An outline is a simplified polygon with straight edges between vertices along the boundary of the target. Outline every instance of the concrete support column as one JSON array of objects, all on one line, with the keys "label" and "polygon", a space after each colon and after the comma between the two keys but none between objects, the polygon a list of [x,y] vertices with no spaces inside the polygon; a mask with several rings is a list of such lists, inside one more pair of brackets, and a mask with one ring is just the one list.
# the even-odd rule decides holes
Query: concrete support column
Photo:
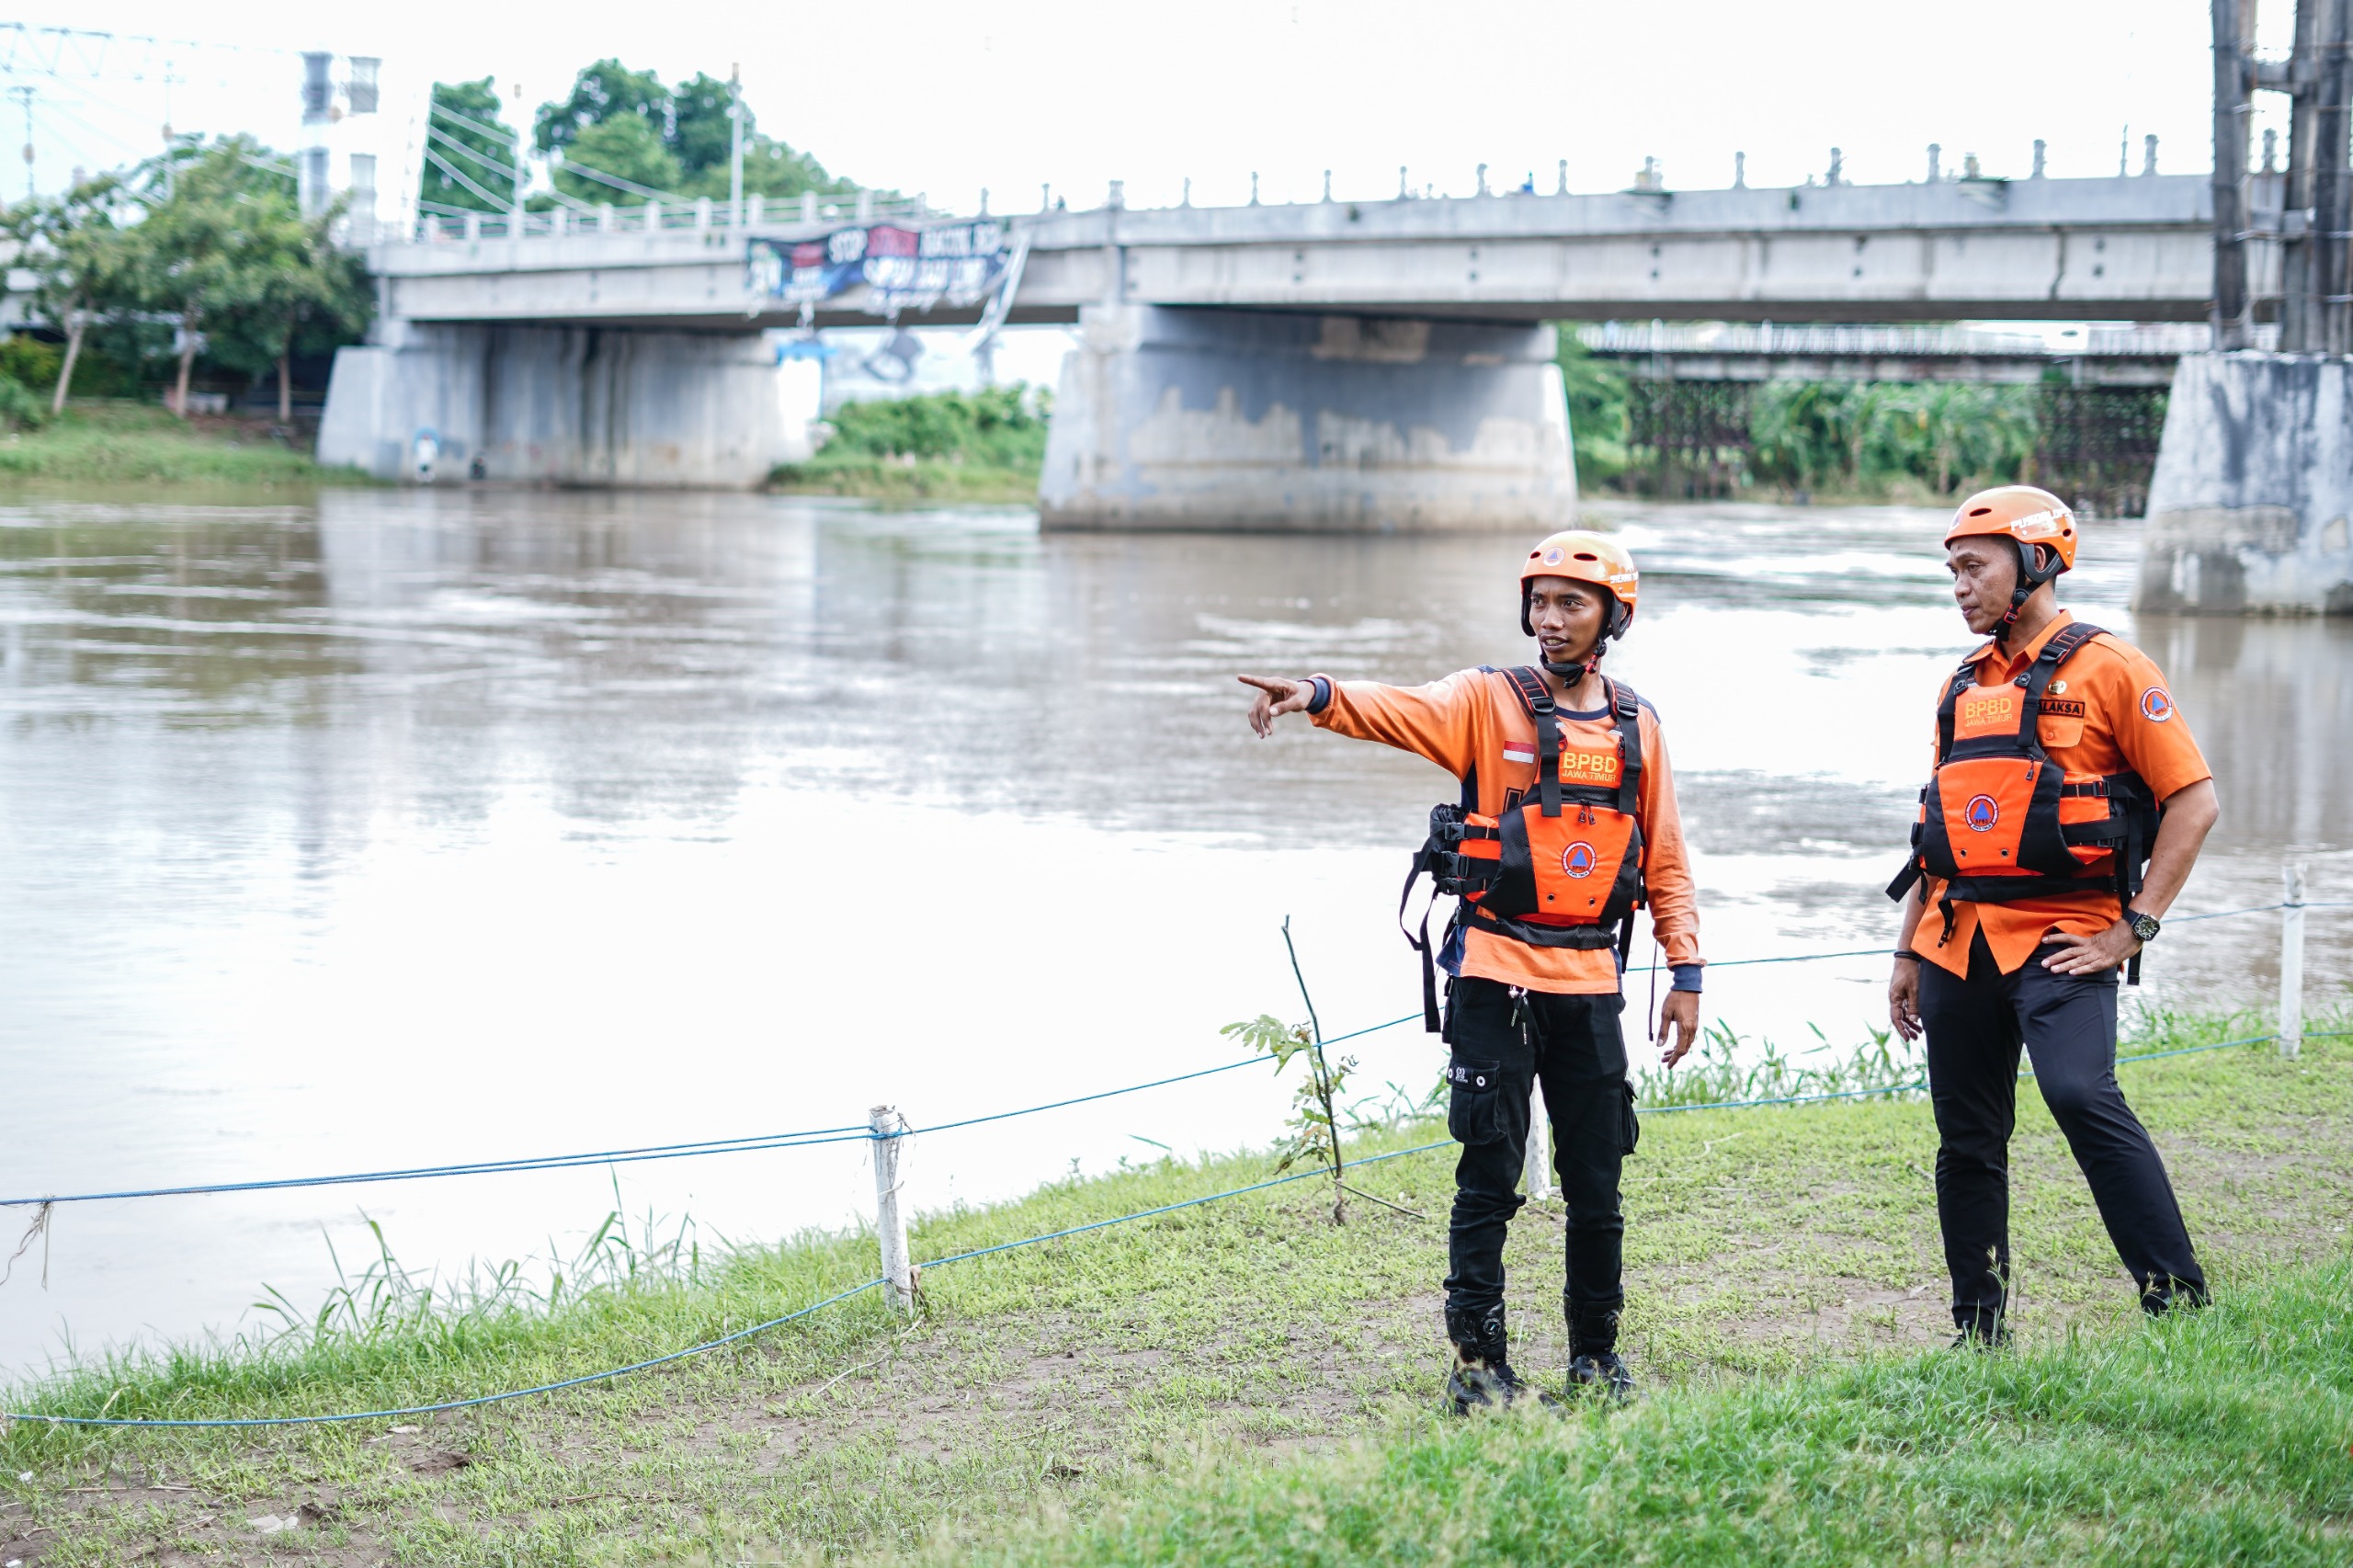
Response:
[{"label": "concrete support column", "polygon": [[2184,356],[2177,367],[2151,490],[2135,608],[2146,610],[2201,613],[2353,613],[2353,361],[2313,356],[2245,352]]},{"label": "concrete support column", "polygon": [[1040,486],[1040,517],[1047,528],[1384,532],[1497,529],[1540,533],[1568,525],[1577,499],[1565,401],[1551,327],[1110,304],[1082,312],[1082,346],[1064,358]]},{"label": "concrete support column", "polygon": [[494,480],[646,488],[742,488],[760,484],[778,462],[805,460],[811,407],[799,407],[773,348],[760,333],[715,334],[584,327],[381,323],[377,344],[338,349],[318,442],[319,461],[401,479],[417,431],[431,427],[438,437],[445,478],[466,474],[479,458],[483,476]]}]

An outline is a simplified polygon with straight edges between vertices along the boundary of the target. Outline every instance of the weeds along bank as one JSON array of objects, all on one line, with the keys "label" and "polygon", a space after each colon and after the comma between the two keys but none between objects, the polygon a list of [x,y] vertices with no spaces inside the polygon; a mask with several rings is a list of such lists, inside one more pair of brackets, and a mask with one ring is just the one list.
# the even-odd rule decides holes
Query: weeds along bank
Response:
[{"label": "weeds along bank", "polygon": [[769,487],[789,493],[849,495],[882,499],[1034,503],[1051,413],[1051,392],[1017,383],[970,393],[952,392],[843,404],[827,420],[831,431],[813,458],[803,463],[779,465],[770,475]]},{"label": "weeds along bank", "polygon": [[[1949,1333],[1929,1183],[1936,1133],[1915,1096],[1652,1115],[1627,1173],[1630,1356],[1661,1396],[1625,1417],[1552,1428],[1438,1426],[1427,1418],[1443,1367],[1431,1281],[1442,1268],[1452,1163],[1444,1150],[1358,1166],[1348,1179],[1396,1207],[1356,1201],[1336,1228],[1322,1177],[926,1271],[919,1317],[894,1320],[872,1290],[759,1338],[630,1379],[444,1416],[265,1432],[71,1433],[19,1423],[0,1444],[0,1556],[44,1565],[299,1548],[324,1560],[456,1562],[762,1560],[957,1550],[1053,1562],[1187,1556],[1265,1561],[1284,1529],[1324,1555],[1620,1560],[1672,1540],[1677,1560],[1866,1561],[1911,1550],[2029,1562],[2121,1558],[2128,1528],[2163,1561],[2291,1561],[2332,1517],[2315,1437],[2343,1407],[2350,1356],[2323,1377],[2300,1345],[2339,1330],[2340,1270],[2353,1192],[2353,1041],[2315,1037],[2293,1062],[2264,1044],[2127,1064],[2128,1089],[2172,1165],[2194,1231],[2210,1241],[2223,1311],[2149,1335],[2118,1300],[2109,1244],[2037,1098],[2022,1092],[2014,1163],[2020,1358],[1911,1359]],[[9,1394],[17,1411],[190,1417],[390,1408],[549,1381],[629,1363],[781,1315],[874,1277],[871,1238],[819,1236],[721,1256],[631,1231],[593,1247],[586,1276],[536,1301],[489,1273],[454,1299],[380,1266],[294,1334],[84,1368]],[[931,1260],[1265,1180],[1274,1159],[1252,1153],[1061,1183],[1006,1206],[927,1216],[915,1226],[915,1256]],[[1517,1224],[1507,1257],[1531,1371],[1558,1382],[1559,1212],[1540,1203]],[[2147,1019],[2131,1050],[2177,1050],[2261,1031],[2245,1017]],[[1438,1141],[1404,1114],[1348,1143],[1350,1160]],[[1392,1494],[1453,1476],[1457,1500]],[[2201,1408],[2219,1439],[2200,1447],[2180,1433]],[[1787,1057],[1775,1083],[1813,1088],[1802,1058]],[[2150,1419],[2135,1431],[2120,1413],[2139,1386]],[[1365,1544],[1392,1510],[1394,1554]],[[1836,1067],[1857,1088],[1880,1070],[1868,1061]]]},{"label": "weeds along bank", "polygon": [[51,419],[43,407],[39,420],[0,435],[0,478],[89,483],[189,483],[232,484],[335,484],[371,483],[355,472],[320,467],[309,455],[308,442],[273,435],[267,422],[199,416],[184,421],[152,404],[92,400],[72,403],[63,414]]}]

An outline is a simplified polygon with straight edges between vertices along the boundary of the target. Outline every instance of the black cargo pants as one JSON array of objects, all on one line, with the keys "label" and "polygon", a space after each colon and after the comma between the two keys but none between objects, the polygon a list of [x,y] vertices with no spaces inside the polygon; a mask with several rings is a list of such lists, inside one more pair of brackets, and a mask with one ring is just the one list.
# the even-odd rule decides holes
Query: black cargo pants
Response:
[{"label": "black cargo pants", "polygon": [[1450,1048],[1449,1131],[1462,1145],[1450,1221],[1449,1273],[1445,1281],[1449,1334],[1466,1344],[1464,1325],[1500,1322],[1506,1286],[1503,1252],[1508,1223],[1525,1200],[1518,1192],[1529,1130],[1531,1091],[1540,1084],[1554,1136],[1556,1170],[1566,1206],[1564,1306],[1574,1355],[1612,1350],[1622,1301],[1620,1182],[1622,1159],[1635,1145],[1636,1125],[1620,1021],[1622,995],[1519,993],[1496,981],[1462,976],[1449,985],[1446,1039]]},{"label": "black cargo pants", "polygon": [[1940,1140],[1935,1172],[1938,1215],[1953,1290],[1953,1314],[1958,1327],[1991,1336],[2004,1312],[2009,1272],[2007,1145],[2013,1131],[2021,1046],[2031,1058],[2038,1087],[2086,1178],[2108,1233],[2149,1311],[2161,1312],[2177,1297],[2202,1303],[2207,1289],[2161,1157],[2122,1096],[2114,1075],[2118,996],[2116,970],[2087,976],[2061,975],[2042,967],[2051,949],[2038,949],[2017,972],[2001,974],[1981,931],[1972,942],[1966,979],[1923,962],[1919,995],[1932,1103]]}]

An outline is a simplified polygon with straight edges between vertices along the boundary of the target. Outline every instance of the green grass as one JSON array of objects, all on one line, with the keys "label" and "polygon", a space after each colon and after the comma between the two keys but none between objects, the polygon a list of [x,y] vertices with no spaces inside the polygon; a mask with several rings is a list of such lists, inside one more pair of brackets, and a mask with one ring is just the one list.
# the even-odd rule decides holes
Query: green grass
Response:
[{"label": "green grass", "polygon": [[[1223,1463],[1077,1528],[1036,1528],[984,1554],[992,1562],[1034,1564],[1471,1562],[1837,1564],[1894,1562],[2344,1564],[2353,1520],[2353,1271],[2341,1260],[2246,1283],[2205,1312],[2073,1335],[2015,1354],[1887,1354],[1783,1380],[1675,1392],[1626,1413],[1586,1405],[1567,1418],[1409,1419],[1387,1440],[1308,1464]],[[955,1548],[935,1559],[984,1555]]]},{"label": "green grass", "polygon": [[0,436],[0,479],[109,483],[187,483],[228,485],[308,485],[370,483],[355,471],[322,468],[306,452],[271,438],[266,426],[248,421],[201,417],[185,423],[155,405],[124,401],[80,400],[70,403],[63,416],[38,428]]},{"label": "green grass", "polygon": [[[2013,1165],[2019,1355],[1985,1360],[1918,1357],[1948,1333],[1929,1178],[1936,1135],[1917,1098],[1652,1116],[1627,1174],[1630,1358],[1654,1396],[1628,1416],[1453,1431],[1427,1419],[1445,1360],[1437,1309],[1451,1164],[1441,1152],[1361,1168],[1351,1179],[1419,1217],[1358,1201],[1339,1229],[1315,1180],[928,1272],[921,1317],[896,1324],[871,1292],[748,1344],[620,1382],[419,1421],[253,1433],[82,1434],[21,1424],[0,1439],[0,1552],[31,1567],[269,1551],[318,1562],[499,1563],[971,1554],[1058,1562],[1169,1554],[1556,1560],[1739,1555],[1785,1561],[1920,1554],[2047,1561],[2122,1554],[2135,1531],[2156,1531],[2151,1561],[2288,1561],[2347,1520],[2315,1433],[2345,1453],[2345,1385],[2313,1369],[2325,1351],[2344,1362],[2341,1258],[2353,1192],[2353,1041],[2314,1040],[2296,1063],[2256,1046],[2126,1067],[2125,1087],[2165,1153],[2222,1302],[2204,1319],[2143,1330],[2073,1162],[2029,1088],[2023,1090]],[[644,1358],[786,1312],[873,1274],[870,1240],[820,1236],[712,1258],[673,1234],[664,1246],[608,1237],[551,1303],[491,1275],[457,1298],[425,1299],[380,1263],[302,1334],[89,1366],[8,1395],[10,1409],[183,1416],[389,1407],[553,1380]],[[1011,1204],[924,1217],[915,1254],[930,1258],[1264,1179],[1267,1156],[1241,1154],[1060,1183]],[[1517,1363],[1558,1381],[1561,1215],[1533,1205],[1509,1244]],[[2244,1017],[2144,1019],[2133,1046],[2161,1050],[2251,1032]],[[1358,1153],[1429,1142],[1435,1129],[1407,1125],[1360,1140]],[[300,1514],[300,1530],[262,1540],[247,1520]]]},{"label": "green grass", "polygon": [[1006,467],[938,459],[881,457],[859,453],[834,454],[829,450],[804,463],[779,465],[770,472],[768,488],[786,494],[838,495],[883,500],[1035,503],[1040,474],[1037,467]]}]

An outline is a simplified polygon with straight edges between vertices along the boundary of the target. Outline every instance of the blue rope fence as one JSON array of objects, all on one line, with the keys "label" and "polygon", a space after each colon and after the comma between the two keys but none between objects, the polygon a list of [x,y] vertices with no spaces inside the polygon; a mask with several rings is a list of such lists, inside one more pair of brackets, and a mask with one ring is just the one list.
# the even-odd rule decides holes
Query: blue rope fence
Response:
[{"label": "blue rope fence", "polygon": [[[597,1383],[699,1356],[785,1325],[881,1287],[884,1280],[878,1277],[784,1315],[695,1346],[632,1364],[565,1380],[489,1394],[419,1405],[313,1415],[198,1419],[77,1417],[18,1412],[0,1413],[6,1421],[75,1427],[181,1429],[244,1428],[326,1425],[449,1413]],[[931,1269],[1047,1243],[1232,1199],[1299,1181],[1324,1177],[1330,1173],[1318,1168],[1111,1218],[949,1256],[918,1265],[918,1269]],[[1452,1146],[1450,1140],[1349,1161],[1351,1167],[1373,1165]]]},{"label": "blue rope fence", "polygon": [[[0,1199],[0,1208],[182,1196],[200,1196],[571,1168],[801,1148],[874,1140],[878,1135],[870,1127],[852,1125],[662,1145],[291,1177],[176,1185]],[[972,1127],[1103,1100],[1230,1072],[1268,1061],[1260,1055],[1183,1074],[1079,1096],[897,1131],[881,1136],[902,1137]],[[1886,956],[1892,949],[1871,949],[1721,960],[1710,969]],[[2284,903],[2171,917],[2170,924],[2274,912],[2289,907]],[[1328,1039],[1322,1043],[1331,1046],[1413,1022],[1420,1014],[1411,1014]],[[2308,910],[2353,908],[2353,902],[2319,902],[2300,906]],[[1771,1101],[1726,1103],[1801,1103],[1785,1097]]]},{"label": "blue rope fence", "polygon": [[[312,1415],[217,1418],[80,1417],[0,1411],[0,1420],[41,1424],[51,1426],[148,1429],[225,1429],[328,1425],[449,1413],[603,1382],[696,1357],[779,1328],[880,1287],[884,1281],[878,1277],[786,1314],[686,1348],[621,1367],[521,1389],[418,1405]],[[945,1256],[917,1265],[919,1270],[941,1267],[1190,1209],[1329,1175],[1321,1168],[1298,1172],[1226,1190]],[[1927,1085],[1924,1081],[1869,1089],[1650,1108],[1649,1115],[1802,1104],[1923,1091]],[[2267,1034],[2117,1058],[2118,1065],[2266,1043],[2279,1037]],[[1347,1161],[1352,1168],[1376,1165],[1455,1146],[1451,1139]],[[2307,1039],[2347,1038],[2353,1030],[2308,1032]],[[2018,1074],[2021,1079],[2033,1076],[2030,1069]]]}]

